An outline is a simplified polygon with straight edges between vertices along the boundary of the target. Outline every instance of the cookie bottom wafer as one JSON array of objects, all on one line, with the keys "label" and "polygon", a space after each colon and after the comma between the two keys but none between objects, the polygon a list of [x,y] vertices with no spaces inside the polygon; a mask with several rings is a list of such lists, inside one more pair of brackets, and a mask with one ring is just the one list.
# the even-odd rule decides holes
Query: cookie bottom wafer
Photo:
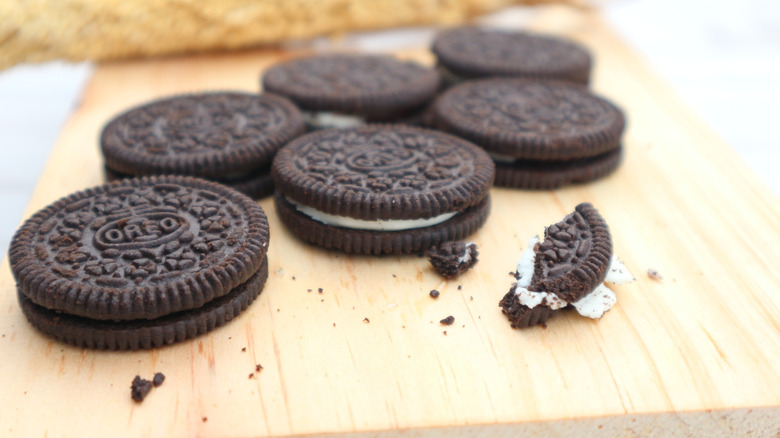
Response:
[{"label": "cookie bottom wafer", "polygon": [[[274,191],[273,181],[270,175],[270,169],[265,169],[259,170],[251,175],[239,178],[219,180],[211,180],[230,187],[254,199],[260,199],[272,195]],[[104,175],[107,183],[124,178],[131,178],[135,176],[120,173],[104,166]]]},{"label": "cookie bottom wafer", "polygon": [[622,159],[622,147],[613,150],[595,157],[566,161],[552,161],[518,160],[513,163],[496,162],[496,174],[495,185],[504,187],[543,190],[555,189],[566,185],[590,182],[604,177],[616,170]]},{"label": "cookie bottom wafer", "polygon": [[329,249],[341,250],[347,253],[366,254],[398,254],[423,252],[430,247],[447,241],[463,239],[480,228],[486,222],[490,209],[490,199],[488,195],[477,205],[467,209],[451,219],[437,225],[400,231],[378,231],[344,228],[327,225],[303,214],[282,195],[278,191],[274,198],[278,216],[288,229],[306,242]]},{"label": "cookie bottom wafer", "polygon": [[249,306],[262,291],[268,276],[268,263],[266,259],[257,272],[244,283],[235,288],[228,294],[213,300],[198,308],[150,320],[110,321],[100,321],[53,311],[35,304],[17,290],[17,294],[22,311],[30,323],[37,329],[56,340],[84,348],[116,350],[132,350],[156,348],[190,339],[213,330],[229,322]]}]

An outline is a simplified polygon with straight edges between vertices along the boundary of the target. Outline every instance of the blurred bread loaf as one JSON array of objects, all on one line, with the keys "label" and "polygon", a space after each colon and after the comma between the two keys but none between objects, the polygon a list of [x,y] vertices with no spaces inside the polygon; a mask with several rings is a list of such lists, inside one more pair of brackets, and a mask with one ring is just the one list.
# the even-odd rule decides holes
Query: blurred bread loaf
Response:
[{"label": "blurred bread loaf", "polygon": [[456,24],[468,18],[512,4],[547,3],[555,0],[225,0],[218,1],[184,0],[2,0],[0,4],[0,69],[26,62],[38,62],[60,58],[76,61],[88,59],[100,60],[247,47],[294,39],[304,39],[322,35],[331,35],[349,31],[427,24]]}]

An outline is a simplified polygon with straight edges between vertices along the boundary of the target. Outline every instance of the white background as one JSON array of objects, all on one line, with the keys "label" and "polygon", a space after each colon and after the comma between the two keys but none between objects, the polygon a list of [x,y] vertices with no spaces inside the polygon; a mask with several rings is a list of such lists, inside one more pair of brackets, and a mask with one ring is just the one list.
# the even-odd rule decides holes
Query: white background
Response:
[{"label": "white background", "polygon": [[[780,109],[780,2],[775,0],[718,1],[677,0],[615,0],[602,4],[606,17],[622,36],[650,61],[654,68],[673,85],[692,108],[711,124],[712,128],[734,147],[742,158],[776,193],[780,195]],[[0,72],[0,251],[5,251],[59,132],[75,104],[91,70],[91,65],[54,63],[21,66]]]}]

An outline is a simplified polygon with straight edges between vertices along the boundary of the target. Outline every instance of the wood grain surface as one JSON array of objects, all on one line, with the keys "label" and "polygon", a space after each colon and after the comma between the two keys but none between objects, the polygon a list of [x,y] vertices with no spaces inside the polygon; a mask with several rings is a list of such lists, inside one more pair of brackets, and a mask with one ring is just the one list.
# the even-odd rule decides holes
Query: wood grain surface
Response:
[{"label": "wood grain surface", "polygon": [[[594,88],[624,108],[628,117],[625,163],[613,176],[592,184],[541,193],[493,189],[493,212],[485,227],[472,237],[481,251],[477,267],[457,280],[443,281],[422,257],[353,257],[309,247],[296,240],[277,220],[271,199],[261,201],[273,227],[269,255],[271,275],[261,296],[245,313],[228,325],[193,341],[153,351],[115,353],[84,350],[53,342],[32,329],[19,310],[7,260],[0,267],[0,436],[296,436],[330,434],[337,436],[577,436],[598,434],[620,436],[780,436],[780,203],[743,164],[734,151],[697,118],[659,78],[593,14],[554,8],[540,12],[532,28],[575,38],[593,50],[596,60]],[[258,90],[260,71],[275,62],[298,53],[261,50],[228,54],[100,64],[58,141],[27,210],[28,215],[64,195],[103,182],[97,138],[104,121],[131,105],[176,92],[218,89]],[[619,303],[598,322],[570,312],[553,318],[546,329],[512,330],[496,304],[514,281],[510,275],[530,236],[559,219],[581,201],[591,201],[609,222],[616,251],[638,280],[615,288]],[[128,387],[136,374],[149,378],[158,370],[168,377],[141,405],[131,401]],[[431,54],[421,49],[399,54],[431,63]],[[649,267],[664,275],[660,281],[647,277]],[[452,327],[438,324],[448,314],[456,318]],[[442,292],[436,301],[427,294],[432,288]]]}]

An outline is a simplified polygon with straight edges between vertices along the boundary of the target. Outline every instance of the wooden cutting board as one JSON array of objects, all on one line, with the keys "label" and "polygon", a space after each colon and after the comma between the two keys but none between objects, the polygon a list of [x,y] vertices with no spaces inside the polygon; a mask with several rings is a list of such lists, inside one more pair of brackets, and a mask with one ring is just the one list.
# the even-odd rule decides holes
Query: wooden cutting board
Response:
[{"label": "wooden cutting board", "polygon": [[[312,248],[296,240],[279,224],[271,200],[260,201],[271,221],[270,277],[260,298],[234,322],[194,341],[152,351],[118,353],[83,350],[50,341],[31,328],[20,313],[7,260],[0,269],[0,436],[297,436],[327,434],[338,436],[576,436],[598,434],[621,436],[780,436],[780,203],[727,145],[682,104],[677,96],[593,14],[554,8],[540,12],[532,28],[575,38],[592,49],[596,58],[594,88],[626,109],[628,120],[625,161],[616,174],[596,183],[554,191],[534,192],[493,189],[493,212],[486,226],[472,237],[480,249],[480,264],[458,280],[444,281],[433,273],[424,257],[353,257]],[[259,74],[267,66],[298,53],[262,50],[237,53],[99,65],[62,133],[27,210],[28,215],[68,193],[103,182],[97,140],[102,124],[118,111],[151,98],[179,92],[216,89],[257,90]],[[551,320],[547,329],[512,330],[496,304],[512,283],[510,275],[529,237],[562,217],[581,201],[594,202],[610,225],[616,250],[638,281],[614,288],[620,301],[600,322],[568,312]],[[129,385],[136,374],[149,378],[158,370],[168,377],[141,405],[130,400]],[[430,63],[433,57],[421,48],[401,55]],[[647,277],[649,267],[664,275],[660,282]],[[445,327],[438,320],[453,315],[456,324]],[[432,288],[442,292],[436,301],[427,294]]]}]

